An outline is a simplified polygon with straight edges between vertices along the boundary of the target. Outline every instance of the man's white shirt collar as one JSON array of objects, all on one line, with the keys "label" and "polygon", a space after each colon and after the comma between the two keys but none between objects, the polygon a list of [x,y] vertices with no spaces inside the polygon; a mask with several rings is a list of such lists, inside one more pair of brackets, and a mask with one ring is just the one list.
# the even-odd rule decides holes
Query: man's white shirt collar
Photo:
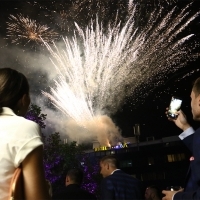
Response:
[{"label": "man's white shirt collar", "polygon": [[111,174],[111,175],[116,171],[117,171],[121,169],[115,169]]}]

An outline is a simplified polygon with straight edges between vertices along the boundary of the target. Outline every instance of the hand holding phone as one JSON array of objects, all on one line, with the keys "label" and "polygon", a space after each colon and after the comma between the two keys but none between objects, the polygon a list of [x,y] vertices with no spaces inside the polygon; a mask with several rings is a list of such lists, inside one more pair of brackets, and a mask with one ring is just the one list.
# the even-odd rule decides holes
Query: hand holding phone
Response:
[{"label": "hand holding phone", "polygon": [[169,118],[176,119],[178,115],[177,116],[177,111],[180,110],[182,102],[182,99],[178,97],[172,96],[171,103],[170,101],[169,109],[167,113],[167,115]]}]

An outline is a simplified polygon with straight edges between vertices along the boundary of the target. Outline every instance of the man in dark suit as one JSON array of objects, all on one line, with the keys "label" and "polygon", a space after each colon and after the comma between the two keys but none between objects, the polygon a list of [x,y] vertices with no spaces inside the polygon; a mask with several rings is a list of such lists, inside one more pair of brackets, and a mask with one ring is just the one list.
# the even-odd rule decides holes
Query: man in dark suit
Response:
[{"label": "man in dark suit", "polygon": [[[164,189],[163,194],[167,195],[162,199],[165,200],[187,200],[200,199],[200,128],[195,131],[194,130],[187,121],[186,117],[182,111],[178,111],[177,113],[178,115],[177,119],[168,119],[174,122],[179,128],[183,130],[183,133],[179,135],[180,139],[184,140],[183,141],[189,149],[191,151],[192,155],[190,159],[190,165],[188,173],[186,179],[186,183],[183,191],[165,191]],[[200,78],[198,78],[195,82],[192,89],[190,97],[191,97],[191,107],[192,111],[193,119],[197,121],[200,121]]]},{"label": "man in dark suit", "polygon": [[141,181],[125,173],[121,170],[117,168],[118,166],[118,162],[115,156],[110,155],[103,157],[100,161],[100,166],[101,170],[100,172],[104,178],[102,182],[101,183],[101,200],[138,200],[143,199],[144,193],[144,192]]},{"label": "man in dark suit", "polygon": [[97,198],[92,194],[88,192],[87,191],[80,188],[83,178],[83,174],[82,170],[78,169],[72,169],[68,171],[66,177],[66,181],[65,183],[66,187],[65,191],[55,197],[53,197],[53,199],[60,200],[96,200]]}]

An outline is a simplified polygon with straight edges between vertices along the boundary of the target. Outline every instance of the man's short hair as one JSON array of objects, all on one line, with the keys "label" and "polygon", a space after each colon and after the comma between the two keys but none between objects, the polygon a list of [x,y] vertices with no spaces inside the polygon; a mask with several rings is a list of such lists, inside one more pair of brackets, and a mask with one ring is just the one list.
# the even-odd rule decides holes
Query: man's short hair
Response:
[{"label": "man's short hair", "polygon": [[77,168],[78,169],[71,169],[67,172],[67,176],[69,176],[71,181],[72,181],[77,184],[81,185],[81,184],[83,180],[83,171],[82,170]]},{"label": "man's short hair", "polygon": [[101,158],[100,162],[104,162],[112,164],[113,167],[119,168],[119,162],[117,158],[115,156],[111,155],[106,155],[108,156],[103,156],[105,157]]},{"label": "man's short hair", "polygon": [[162,191],[159,187],[155,185],[152,185],[147,188],[149,189],[160,199],[162,199],[163,195],[162,197]]}]

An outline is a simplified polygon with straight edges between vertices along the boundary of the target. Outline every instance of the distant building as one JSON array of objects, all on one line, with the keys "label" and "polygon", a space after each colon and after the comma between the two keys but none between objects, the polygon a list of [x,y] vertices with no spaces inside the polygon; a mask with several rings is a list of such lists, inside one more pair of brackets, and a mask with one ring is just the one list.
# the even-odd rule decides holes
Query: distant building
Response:
[{"label": "distant building", "polygon": [[146,185],[150,185],[155,184],[159,186],[164,189],[168,186],[175,185],[179,185],[184,186],[184,182],[187,171],[188,170],[190,153],[180,139],[177,136],[167,137],[155,141],[153,137],[147,138],[147,142],[136,142],[134,137],[124,139],[124,143],[122,143],[114,147],[99,146],[99,144],[96,140],[93,144],[93,149],[85,152],[92,158],[96,157],[99,158],[103,157],[103,156],[112,154],[117,156],[120,161],[120,168],[126,172],[142,180]]}]

